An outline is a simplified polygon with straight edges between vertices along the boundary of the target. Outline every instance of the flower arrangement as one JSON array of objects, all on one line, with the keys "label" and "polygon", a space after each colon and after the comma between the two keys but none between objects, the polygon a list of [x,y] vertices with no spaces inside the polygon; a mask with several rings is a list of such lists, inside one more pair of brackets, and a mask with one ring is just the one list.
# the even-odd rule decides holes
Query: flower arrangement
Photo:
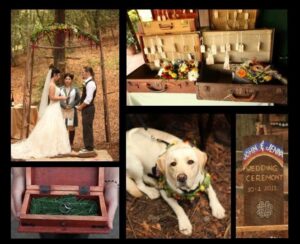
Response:
[{"label": "flower arrangement", "polygon": [[96,36],[86,32],[82,30],[77,26],[76,25],[68,24],[54,23],[54,24],[47,26],[43,28],[37,28],[33,33],[30,38],[32,43],[37,43],[40,39],[46,35],[51,34],[52,34],[58,31],[64,33],[67,38],[71,39],[72,36],[76,36],[78,38],[82,41],[86,40],[91,42],[91,46],[93,42],[97,45],[99,44],[99,40]]},{"label": "flower arrangement", "polygon": [[274,70],[272,70],[270,65],[266,66],[263,65],[255,60],[248,60],[236,68],[235,73],[235,75],[239,78],[243,80],[247,80],[256,84],[267,82],[271,81],[273,79],[273,75],[278,72]]},{"label": "flower arrangement", "polygon": [[191,60],[176,60],[172,62],[167,60],[163,61],[160,69],[157,75],[163,79],[169,80],[170,79],[176,79],[174,80],[183,79],[187,79],[190,81],[195,81],[198,79],[199,75],[198,65],[198,61],[197,61],[193,59]]}]

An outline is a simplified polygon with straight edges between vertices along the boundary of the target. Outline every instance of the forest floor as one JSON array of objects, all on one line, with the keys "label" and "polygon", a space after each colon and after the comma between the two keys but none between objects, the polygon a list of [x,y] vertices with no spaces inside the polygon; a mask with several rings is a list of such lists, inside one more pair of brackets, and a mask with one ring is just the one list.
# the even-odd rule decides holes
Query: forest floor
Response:
[{"label": "forest floor", "polygon": [[[104,53],[108,103],[109,117],[109,121],[111,133],[111,143],[107,145],[105,138],[105,123],[104,118],[103,95],[101,74],[100,67],[100,50],[95,48],[86,48],[76,49],[70,53],[70,51],[66,52],[66,56],[74,59],[67,59],[66,66],[66,72],[75,73],[73,84],[81,88],[83,81],[81,75],[82,68],[85,66],[91,66],[95,72],[95,78],[97,85],[97,93],[95,101],[96,110],[94,122],[94,141],[96,149],[106,149],[115,161],[119,161],[119,42],[117,39],[114,44],[112,39],[107,38],[103,40],[103,49]],[[38,105],[49,65],[53,63],[53,59],[45,58],[46,57],[52,56],[51,52],[37,49],[35,49],[35,55],[33,77],[33,81],[32,104]],[[23,84],[25,76],[26,54],[21,54],[16,57],[16,66],[11,68],[11,88],[13,93],[15,104],[22,103],[23,95]],[[74,149],[77,150],[83,146],[82,133],[81,116],[79,114],[79,125],[77,128],[74,143]]]},{"label": "forest floor", "polygon": [[178,227],[178,221],[173,211],[162,198],[151,200],[145,196],[138,198],[134,198],[127,193],[126,202],[126,232],[127,238],[230,238],[231,234],[230,230],[231,228],[231,153],[230,148],[217,143],[212,136],[208,137],[206,152],[209,157],[206,167],[207,171],[212,175],[212,183],[219,199],[226,211],[226,217],[220,220],[213,217],[210,209],[207,194],[203,194],[191,204],[187,203],[182,205],[190,220],[193,227],[193,231],[192,235],[188,237],[180,233]]}]

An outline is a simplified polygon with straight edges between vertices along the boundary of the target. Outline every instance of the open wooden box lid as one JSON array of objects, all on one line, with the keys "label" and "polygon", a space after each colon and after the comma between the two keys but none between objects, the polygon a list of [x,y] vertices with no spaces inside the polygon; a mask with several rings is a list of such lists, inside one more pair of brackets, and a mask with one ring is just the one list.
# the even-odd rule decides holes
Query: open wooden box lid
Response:
[{"label": "open wooden box lid", "polygon": [[104,184],[104,169],[96,167],[26,167],[26,190],[38,190],[43,191],[43,189],[51,188],[51,191],[80,191],[99,192],[103,192]]}]

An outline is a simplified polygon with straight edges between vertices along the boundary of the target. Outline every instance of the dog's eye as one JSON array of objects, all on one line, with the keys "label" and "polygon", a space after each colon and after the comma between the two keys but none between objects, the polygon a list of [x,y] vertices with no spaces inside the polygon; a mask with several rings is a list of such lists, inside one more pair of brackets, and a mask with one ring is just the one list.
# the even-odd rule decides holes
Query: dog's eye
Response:
[{"label": "dog's eye", "polygon": [[175,166],[178,164],[175,162],[171,162],[171,164],[170,165],[174,167]]},{"label": "dog's eye", "polygon": [[192,160],[188,160],[187,164],[188,163],[190,165],[194,163],[194,161]]}]

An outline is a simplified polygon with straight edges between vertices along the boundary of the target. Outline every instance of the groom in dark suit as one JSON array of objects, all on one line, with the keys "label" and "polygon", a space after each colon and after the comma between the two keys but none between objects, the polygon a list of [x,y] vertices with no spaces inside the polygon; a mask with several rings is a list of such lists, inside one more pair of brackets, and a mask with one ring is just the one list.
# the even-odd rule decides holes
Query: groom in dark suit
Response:
[{"label": "groom in dark suit", "polygon": [[83,90],[81,98],[81,104],[76,108],[80,111],[82,111],[82,116],[83,136],[84,144],[85,148],[81,149],[79,153],[86,153],[93,152],[94,150],[93,124],[94,117],[95,113],[94,99],[95,99],[97,87],[96,88],[96,83],[94,80],[94,72],[92,68],[88,66],[87,66],[83,68],[82,75],[83,80],[84,78]]}]

